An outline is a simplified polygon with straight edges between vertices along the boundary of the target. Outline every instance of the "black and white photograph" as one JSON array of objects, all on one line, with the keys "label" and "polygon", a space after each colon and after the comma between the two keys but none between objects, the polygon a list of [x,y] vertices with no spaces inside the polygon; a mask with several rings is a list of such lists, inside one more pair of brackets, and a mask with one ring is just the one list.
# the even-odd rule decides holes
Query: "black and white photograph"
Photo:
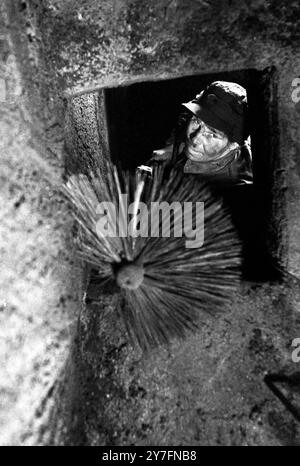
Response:
[{"label": "black and white photograph", "polygon": [[295,0],[3,0],[0,5],[0,258],[0,446],[93,447],[97,458],[86,463],[126,462],[199,462],[203,459],[200,447],[251,446],[300,446],[300,4]]}]

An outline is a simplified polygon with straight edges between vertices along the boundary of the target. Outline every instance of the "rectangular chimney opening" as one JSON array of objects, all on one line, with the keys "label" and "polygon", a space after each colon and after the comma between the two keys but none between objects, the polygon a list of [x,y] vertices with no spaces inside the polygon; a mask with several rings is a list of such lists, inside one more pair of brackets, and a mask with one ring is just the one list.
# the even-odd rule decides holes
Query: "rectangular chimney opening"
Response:
[{"label": "rectangular chimney opening", "polygon": [[282,226],[284,222],[285,202],[282,198],[278,203],[276,175],[281,172],[279,152],[279,138],[277,106],[277,71],[272,67],[261,71],[253,69],[211,74],[186,76],[172,79],[153,81],[145,81],[132,84],[106,88],[71,99],[68,114],[68,133],[72,140],[69,145],[76,153],[79,170],[85,172],[88,166],[92,165],[93,158],[108,153],[114,162],[118,161],[123,168],[134,170],[138,165],[146,163],[154,150],[164,147],[167,140],[176,124],[181,104],[190,100],[212,81],[221,80],[239,83],[247,89],[251,126],[251,145],[253,161],[253,185],[237,186],[226,195],[232,212],[233,218],[243,243],[243,275],[246,280],[269,280],[276,277],[277,264],[285,262],[286,246],[283,242]]}]

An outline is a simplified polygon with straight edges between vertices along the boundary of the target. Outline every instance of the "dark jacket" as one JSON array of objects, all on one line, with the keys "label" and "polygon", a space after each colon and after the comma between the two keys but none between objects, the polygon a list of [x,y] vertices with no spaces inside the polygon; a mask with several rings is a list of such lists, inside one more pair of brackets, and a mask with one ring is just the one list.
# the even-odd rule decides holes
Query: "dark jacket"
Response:
[{"label": "dark jacket", "polygon": [[[178,155],[174,161],[174,165],[181,167],[185,173],[193,174],[202,179],[215,185],[224,186],[233,186],[253,183],[252,160],[250,145],[246,143],[245,144],[229,152],[222,158],[216,161],[213,160],[208,162],[192,162],[186,157],[183,151],[183,145],[179,146]],[[152,157],[150,160],[150,164],[159,163],[166,163],[171,159],[173,151],[173,146],[171,145],[154,152]]]}]

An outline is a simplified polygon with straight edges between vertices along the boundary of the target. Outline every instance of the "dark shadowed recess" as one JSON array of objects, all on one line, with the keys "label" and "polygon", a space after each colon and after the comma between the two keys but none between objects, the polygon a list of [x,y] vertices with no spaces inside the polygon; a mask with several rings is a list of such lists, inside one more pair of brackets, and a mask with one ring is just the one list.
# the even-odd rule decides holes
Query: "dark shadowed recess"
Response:
[{"label": "dark shadowed recess", "polygon": [[181,103],[189,100],[208,84],[215,80],[223,80],[237,82],[247,89],[250,114],[251,140],[253,158],[254,186],[241,186],[228,191],[226,195],[236,225],[243,241],[244,264],[243,268],[244,278],[254,280],[268,280],[278,278],[277,265],[284,262],[284,247],[278,225],[284,223],[284,201],[276,199],[276,173],[280,172],[278,117],[277,98],[277,74],[274,66],[261,71],[253,69],[212,74],[190,76],[160,81],[147,81],[119,87],[109,88],[104,91],[110,153],[113,160],[120,162],[125,169],[133,169],[138,165],[147,161],[153,150],[163,147],[176,123],[177,117],[181,109]]}]

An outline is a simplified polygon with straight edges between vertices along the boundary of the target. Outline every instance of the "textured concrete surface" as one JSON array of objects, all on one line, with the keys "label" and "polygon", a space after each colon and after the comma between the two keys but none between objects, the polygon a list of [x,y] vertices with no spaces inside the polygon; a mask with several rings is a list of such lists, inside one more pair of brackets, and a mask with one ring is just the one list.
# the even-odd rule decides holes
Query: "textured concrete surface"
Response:
[{"label": "textured concrete surface", "polygon": [[0,420],[1,444],[37,444],[39,427],[47,422],[50,407],[49,396],[65,363],[79,306],[81,279],[81,272],[73,257],[70,215],[59,194],[58,189],[62,181],[60,164],[44,147],[36,148],[31,135],[29,118],[23,105],[24,91],[16,65],[14,56],[10,51],[6,35],[1,37],[1,78],[5,84],[5,93],[1,102],[0,119],[1,187],[1,225],[0,310],[0,354]]},{"label": "textured concrete surface", "polygon": [[[287,374],[299,371],[299,364],[291,363],[291,340],[300,336],[299,315],[299,294],[295,284],[243,284],[230,313],[217,321],[209,321],[196,335],[144,356],[128,345],[122,325],[114,314],[113,296],[103,296],[98,303],[82,306],[85,270],[73,257],[71,216],[58,193],[69,151],[81,153],[76,162],[78,169],[84,171],[98,150],[106,150],[105,131],[101,135],[85,121],[76,126],[81,115],[66,113],[66,99],[96,87],[111,86],[143,79],[158,79],[187,74],[276,66],[279,74],[278,98],[281,174],[280,186],[285,185],[288,200],[286,234],[289,250],[289,270],[300,276],[299,221],[300,207],[299,118],[300,106],[291,100],[292,80],[299,75],[299,25],[298,2],[269,1],[231,2],[176,0],[147,1],[45,0],[6,0],[1,25],[1,82],[5,87],[5,101],[1,103],[1,195],[4,202],[1,214],[1,380],[1,444],[73,444],[108,445],[114,444],[175,445],[215,444],[228,445],[299,444],[299,425],[265,386],[262,379],[266,371]],[[89,101],[88,112],[95,112],[95,97],[82,97],[84,104]]]},{"label": "textured concrete surface", "polygon": [[122,325],[113,316],[110,299],[89,306],[88,312],[83,311],[80,317],[79,346],[81,365],[80,392],[84,415],[80,422],[84,426],[81,443],[99,445],[282,445],[299,444],[300,436],[299,425],[272,394],[263,382],[265,373],[291,373],[295,368],[291,360],[290,342],[299,327],[298,299],[286,287],[265,285],[251,288],[246,284],[236,297],[232,310],[218,320],[208,319],[199,331],[186,339],[144,355],[128,346]]}]

